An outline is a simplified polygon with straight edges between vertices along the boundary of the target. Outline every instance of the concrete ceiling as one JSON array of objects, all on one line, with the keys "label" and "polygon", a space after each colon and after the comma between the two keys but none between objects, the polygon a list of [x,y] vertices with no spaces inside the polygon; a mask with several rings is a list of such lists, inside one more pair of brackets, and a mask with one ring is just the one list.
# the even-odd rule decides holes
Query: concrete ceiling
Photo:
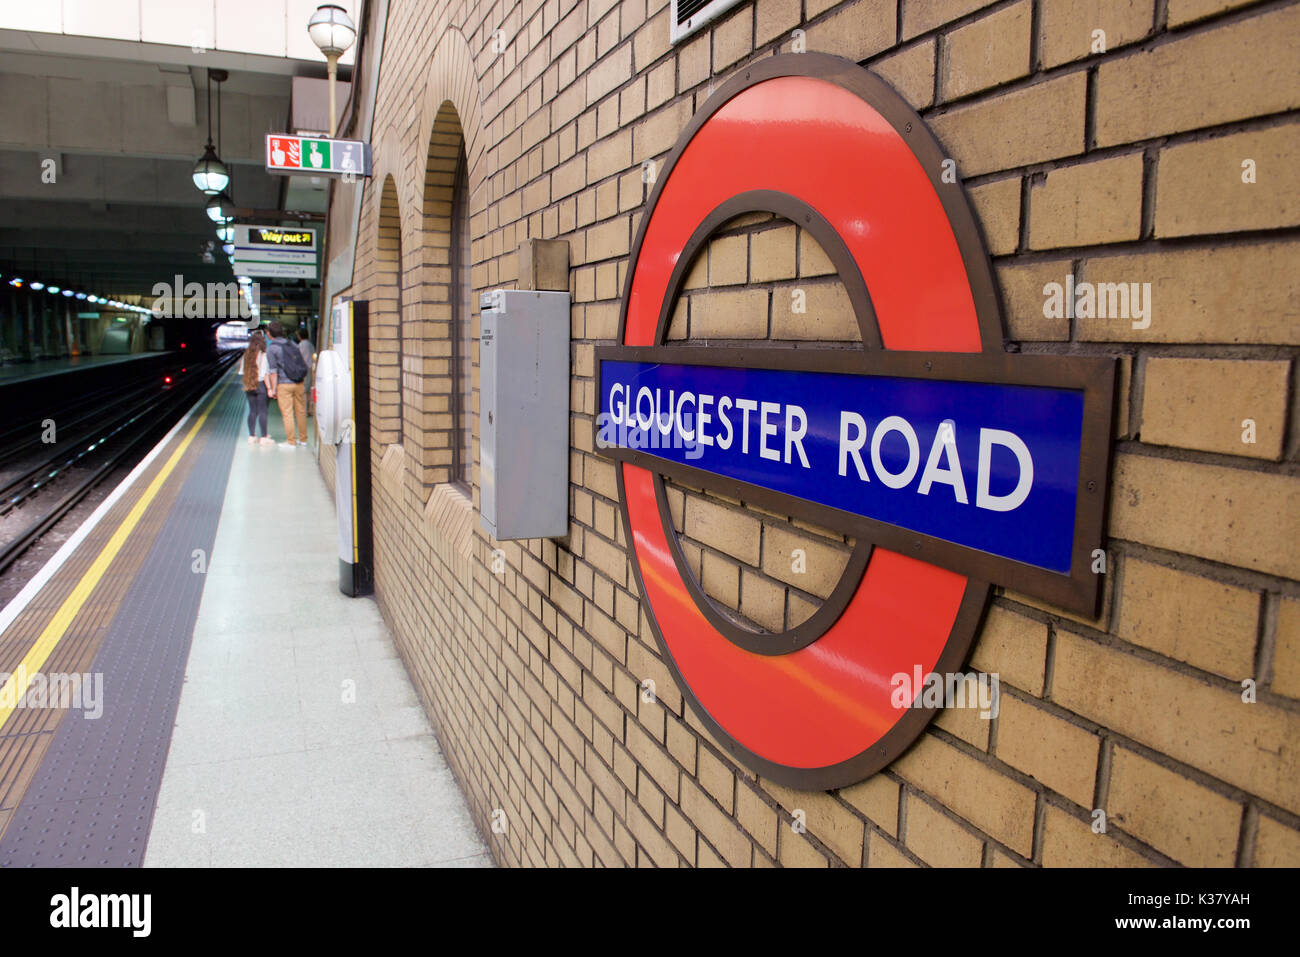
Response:
[{"label": "concrete ceiling", "polygon": [[[112,297],[147,296],[156,282],[171,282],[175,275],[203,283],[231,281],[232,271],[217,243],[214,264],[202,262],[204,245],[216,241],[215,229],[204,211],[205,198],[193,185],[190,172],[208,137],[207,68],[222,67],[231,71],[221,90],[220,152],[233,174],[231,193],[237,208],[324,212],[327,182],[269,176],[263,169],[264,134],[288,130],[293,77],[324,77],[324,63],[280,57],[7,30],[0,21],[0,271]],[[272,299],[312,302],[311,283],[261,281]],[[292,222],[263,215],[257,223]]]}]

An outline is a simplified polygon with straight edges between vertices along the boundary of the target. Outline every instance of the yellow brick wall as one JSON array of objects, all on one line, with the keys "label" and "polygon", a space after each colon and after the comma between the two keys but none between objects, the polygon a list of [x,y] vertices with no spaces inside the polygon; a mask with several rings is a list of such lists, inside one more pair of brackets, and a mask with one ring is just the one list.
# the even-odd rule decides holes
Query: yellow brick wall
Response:
[{"label": "yellow brick wall", "polygon": [[[376,172],[365,191],[350,295],[372,300],[376,596],[495,858],[504,865],[1300,865],[1300,433],[1293,367],[1300,342],[1300,173],[1294,159],[1300,140],[1300,4],[1209,0],[772,0],[745,3],[678,47],[669,45],[666,0],[537,0],[433,4],[391,0],[373,136]],[[982,226],[1003,297],[1009,348],[1027,353],[1117,356],[1121,369],[1103,610],[1093,620],[996,588],[970,662],[1001,677],[1004,699],[996,720],[946,712],[887,770],[833,794],[789,791],[737,765],[700,724],[660,660],[629,564],[613,466],[591,449],[595,345],[613,342],[630,248],[647,193],[641,164],[662,160],[711,88],[754,59],[801,47],[844,55],[883,75],[926,119],[957,166]],[[517,247],[524,238],[566,239],[572,252],[571,526],[566,540],[492,543],[477,527],[477,463],[472,499],[442,483],[449,385],[442,219],[428,202],[444,171],[430,161],[435,118],[446,100],[456,108],[469,156],[474,303],[480,290],[515,284]],[[671,330],[677,339],[852,339],[840,288],[824,255],[789,223],[758,215],[714,238],[688,281]],[[826,585],[782,575],[791,548],[824,549],[822,569],[848,548],[842,539],[679,485],[670,498],[681,539],[715,601],[770,629],[812,612]],[[1151,283],[1151,322],[1045,316],[1043,286],[1071,274],[1090,282]],[[814,323],[792,322],[774,304],[805,279]],[[402,283],[402,384],[396,366],[395,288]]]},{"label": "yellow brick wall", "polygon": [[[861,338],[849,298],[820,245],[803,230],[779,216],[750,212],[724,223],[701,248],[686,275],[668,338],[698,345],[761,341],[775,343],[861,348]],[[704,591],[732,619],[755,632],[779,632],[800,625],[820,607],[842,576],[854,543],[853,538],[761,509],[719,492],[698,490],[673,479],[666,479],[670,512],[688,565]],[[615,507],[596,507],[596,531],[603,533],[602,520],[612,526],[618,517]],[[597,275],[595,295],[601,296],[598,266],[584,269]],[[579,294],[586,293],[582,273],[575,282]],[[613,299],[620,294],[621,286],[602,293]]]}]

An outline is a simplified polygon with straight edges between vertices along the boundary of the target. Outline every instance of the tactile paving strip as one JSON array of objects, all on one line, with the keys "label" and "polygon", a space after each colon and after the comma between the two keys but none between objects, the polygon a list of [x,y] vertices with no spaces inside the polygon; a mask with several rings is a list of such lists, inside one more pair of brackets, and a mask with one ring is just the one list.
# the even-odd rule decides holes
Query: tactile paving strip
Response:
[{"label": "tactile paving strip", "polygon": [[[126,544],[93,591],[43,666],[46,673],[79,674],[87,673],[120,606],[193,467],[196,456],[185,456],[176,466]],[[22,660],[40,633],[80,581],[139,498],[161,470],[165,460],[182,438],[175,436],[154,465],[138,478],[136,486],[113,508],[0,638],[0,672],[10,672]],[[19,709],[0,728],[0,835],[26,790],[66,712],[47,709]]]},{"label": "tactile paving strip", "polygon": [[75,711],[67,714],[0,840],[0,867],[59,866],[104,867],[138,866],[142,863],[171,737],[205,577],[193,571],[193,550],[200,549],[211,556],[237,437],[246,415],[242,392],[232,382],[227,385],[201,430],[202,446],[185,454],[197,457],[155,541],[122,602],[90,671],[103,673],[103,715],[94,721]]}]

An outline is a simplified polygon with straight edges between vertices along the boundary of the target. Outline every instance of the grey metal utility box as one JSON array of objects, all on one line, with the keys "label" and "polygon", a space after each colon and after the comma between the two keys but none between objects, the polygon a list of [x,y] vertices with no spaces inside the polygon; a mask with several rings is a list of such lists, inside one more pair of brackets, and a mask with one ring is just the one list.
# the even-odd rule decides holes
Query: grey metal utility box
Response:
[{"label": "grey metal utility box", "polygon": [[570,297],[568,291],[496,290],[481,294],[480,387],[481,516],[484,529],[496,540],[562,537],[568,534]]}]

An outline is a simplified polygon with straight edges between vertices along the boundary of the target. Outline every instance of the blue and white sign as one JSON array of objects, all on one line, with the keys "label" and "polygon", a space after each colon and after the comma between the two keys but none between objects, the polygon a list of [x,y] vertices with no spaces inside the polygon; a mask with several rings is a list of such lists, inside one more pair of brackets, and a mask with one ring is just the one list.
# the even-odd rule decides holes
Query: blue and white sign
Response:
[{"label": "blue and white sign", "polygon": [[649,361],[636,356],[601,358],[596,443],[605,452],[673,475],[705,477],[709,486],[741,496],[755,489],[843,513],[851,529],[854,516],[1056,575],[1070,576],[1077,559],[1077,533],[1083,489],[1081,478],[1087,418],[1086,390],[1081,383],[1054,384],[1041,375],[1028,382],[971,380],[969,376],[869,374]]}]

